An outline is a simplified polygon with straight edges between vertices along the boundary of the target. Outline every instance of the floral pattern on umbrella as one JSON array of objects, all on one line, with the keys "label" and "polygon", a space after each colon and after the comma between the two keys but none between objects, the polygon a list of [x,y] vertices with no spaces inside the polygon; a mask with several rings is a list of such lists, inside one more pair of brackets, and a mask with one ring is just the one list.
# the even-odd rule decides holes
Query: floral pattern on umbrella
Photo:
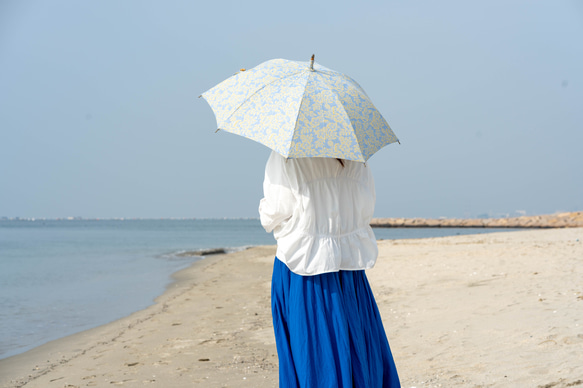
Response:
[{"label": "floral pattern on umbrella", "polygon": [[398,141],[397,137],[358,83],[349,77],[313,62],[299,62],[282,59],[275,59],[263,63],[250,70],[238,73],[202,94],[215,113],[218,128],[259,142],[288,158],[313,157],[324,157],[339,158],[364,162],[385,145]]}]

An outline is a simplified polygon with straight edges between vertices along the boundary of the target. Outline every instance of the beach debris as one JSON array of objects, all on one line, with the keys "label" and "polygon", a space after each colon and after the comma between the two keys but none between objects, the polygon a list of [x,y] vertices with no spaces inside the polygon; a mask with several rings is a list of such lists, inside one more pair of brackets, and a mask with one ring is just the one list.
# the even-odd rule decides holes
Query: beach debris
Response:
[{"label": "beach debris", "polygon": [[227,250],[224,248],[209,248],[211,249],[206,249],[194,251],[189,251],[183,252],[176,254],[176,256],[181,257],[206,256],[220,254],[226,254]]},{"label": "beach debris", "polygon": [[131,363],[126,363],[125,365],[129,367],[135,366],[139,364],[139,362],[133,362]]},{"label": "beach debris", "polygon": [[202,362],[206,362],[211,360],[208,358],[201,358],[199,359],[198,360],[198,361]]},{"label": "beach debris", "polygon": [[115,381],[110,381],[110,384],[117,385],[123,385],[127,382],[134,382],[137,380],[131,379],[125,379],[127,380]]}]

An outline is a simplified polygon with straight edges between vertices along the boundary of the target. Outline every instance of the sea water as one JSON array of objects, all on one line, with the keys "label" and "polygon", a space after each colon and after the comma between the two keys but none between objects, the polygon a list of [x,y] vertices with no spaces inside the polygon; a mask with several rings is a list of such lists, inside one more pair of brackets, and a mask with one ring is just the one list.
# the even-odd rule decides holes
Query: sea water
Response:
[{"label": "sea water", "polygon": [[[171,274],[188,266],[203,257],[184,253],[219,248],[234,251],[252,246],[276,244],[274,238],[264,231],[258,219],[194,219],[182,220],[164,219],[160,220],[0,220],[0,358],[12,356],[53,340],[116,320],[153,304],[156,297],[162,294],[171,281]],[[421,228],[376,228],[375,235],[379,239],[439,237],[449,235],[489,232],[493,229]]]}]

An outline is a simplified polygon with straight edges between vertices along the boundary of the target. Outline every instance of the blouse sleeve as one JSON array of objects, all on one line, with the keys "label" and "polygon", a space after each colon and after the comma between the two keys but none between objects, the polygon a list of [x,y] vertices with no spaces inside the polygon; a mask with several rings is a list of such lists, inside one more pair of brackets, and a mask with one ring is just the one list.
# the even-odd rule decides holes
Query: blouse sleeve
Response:
[{"label": "blouse sleeve", "polygon": [[266,165],[265,176],[263,185],[264,197],[260,202],[259,209],[261,224],[268,233],[272,232],[278,225],[290,219],[293,213],[295,202],[295,197],[292,190],[288,174],[285,167],[286,160],[280,155],[273,151]]}]

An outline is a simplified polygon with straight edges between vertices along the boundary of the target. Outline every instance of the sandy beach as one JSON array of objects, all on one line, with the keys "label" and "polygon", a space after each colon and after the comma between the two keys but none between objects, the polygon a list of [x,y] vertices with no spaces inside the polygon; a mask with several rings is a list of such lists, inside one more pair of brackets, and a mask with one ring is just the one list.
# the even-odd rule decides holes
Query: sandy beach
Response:
[{"label": "sandy beach", "polygon": [[[379,259],[374,269],[367,271],[386,329],[403,387],[536,387],[553,388],[583,386],[583,228],[533,230],[410,240],[379,241]],[[277,359],[271,321],[270,300],[270,282],[275,246],[265,246],[227,255],[211,256],[176,274],[176,280],[153,306],[112,323],[49,343],[22,354],[0,361],[0,387],[131,387],[278,387]]]}]

